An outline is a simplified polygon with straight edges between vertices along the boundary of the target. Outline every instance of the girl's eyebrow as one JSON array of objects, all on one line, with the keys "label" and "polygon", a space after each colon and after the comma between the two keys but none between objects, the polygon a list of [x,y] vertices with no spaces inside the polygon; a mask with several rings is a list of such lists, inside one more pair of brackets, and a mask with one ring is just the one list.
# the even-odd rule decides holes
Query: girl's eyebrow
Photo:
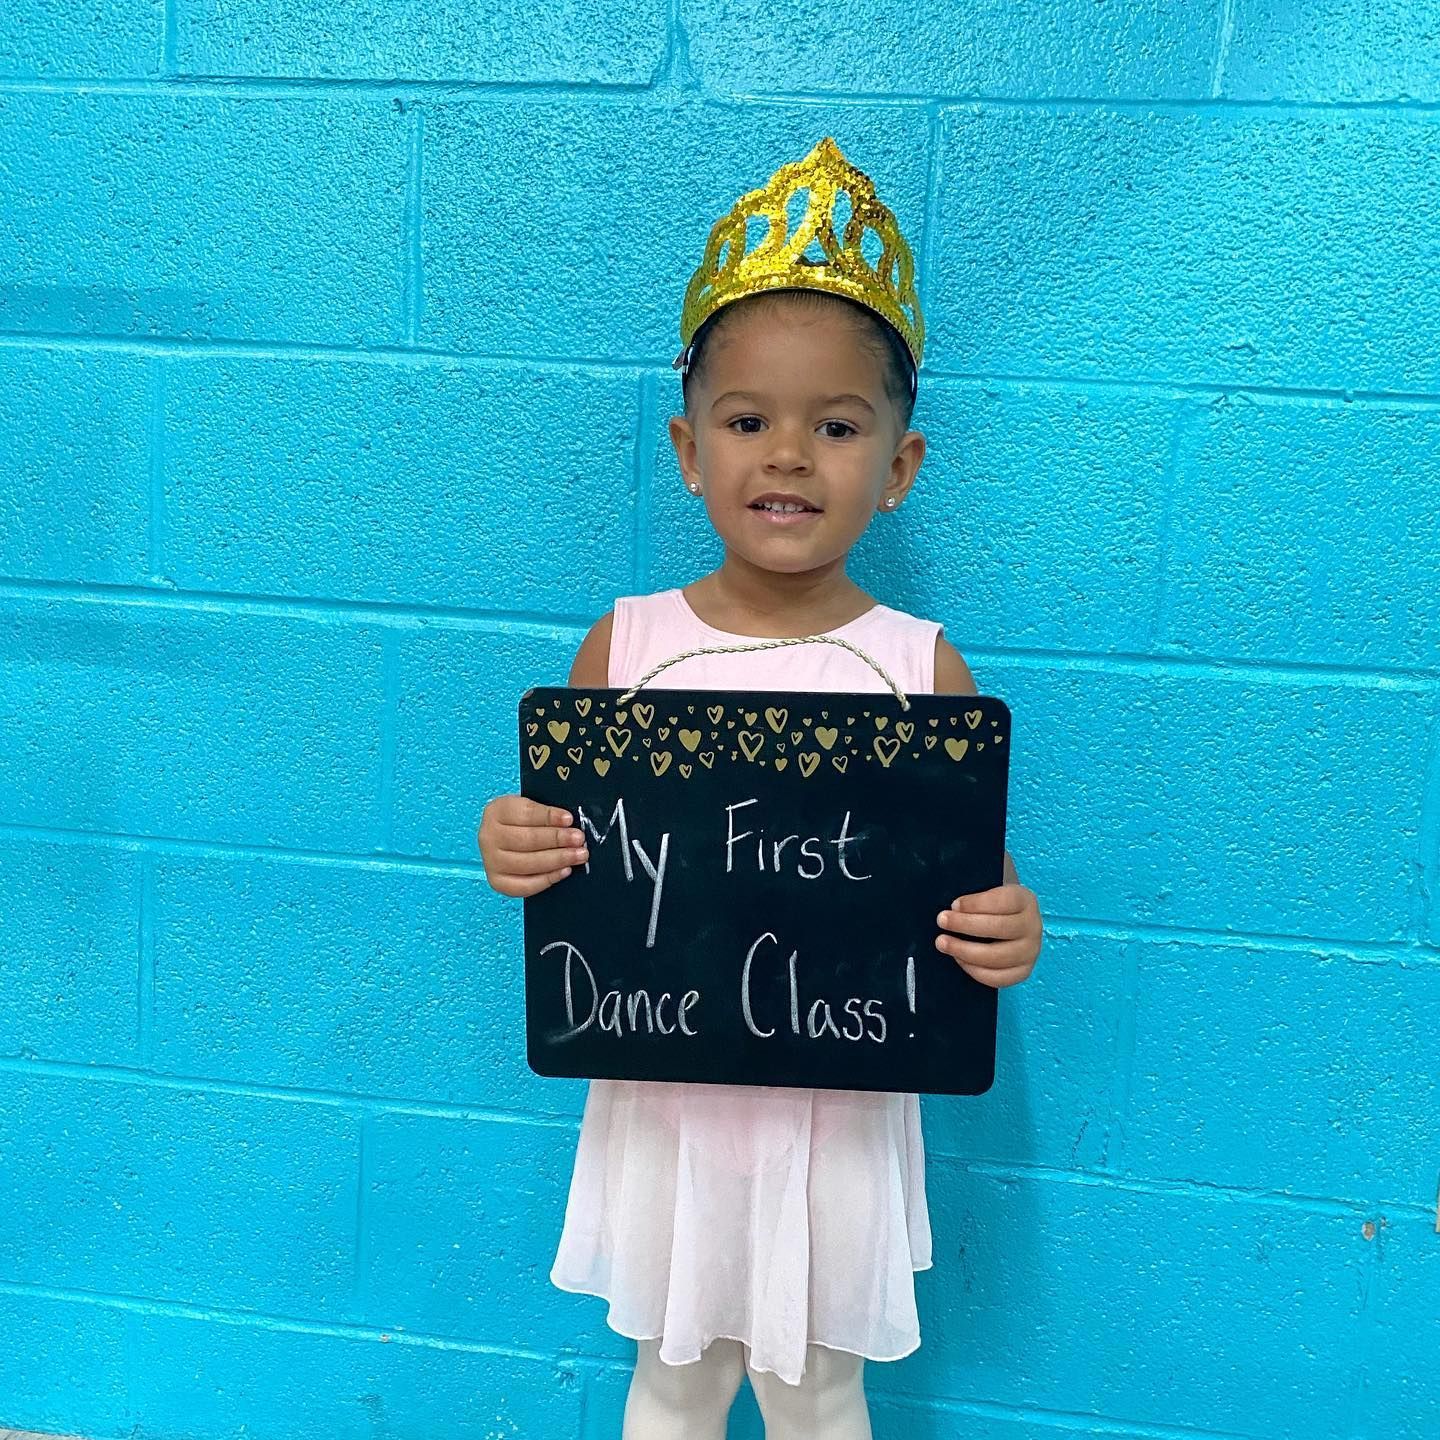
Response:
[{"label": "girl's eyebrow", "polygon": [[[866,398],[854,393],[846,393],[823,398],[815,403],[823,406],[844,402],[856,402],[874,415],[874,408]],[[712,409],[717,408],[727,400],[735,399],[752,400],[765,398],[753,392],[732,389],[717,397],[712,403]]]}]

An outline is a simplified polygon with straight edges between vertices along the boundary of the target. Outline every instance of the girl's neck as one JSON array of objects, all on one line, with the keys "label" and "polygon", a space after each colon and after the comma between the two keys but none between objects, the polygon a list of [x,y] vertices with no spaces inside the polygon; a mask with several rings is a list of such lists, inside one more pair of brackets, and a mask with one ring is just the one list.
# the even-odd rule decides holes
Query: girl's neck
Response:
[{"label": "girl's neck", "polygon": [[791,574],[762,570],[728,555],[720,568],[685,587],[683,593],[700,619],[718,629],[766,637],[783,638],[825,632],[849,623],[873,607],[876,601],[850,579],[841,562],[824,571]]}]

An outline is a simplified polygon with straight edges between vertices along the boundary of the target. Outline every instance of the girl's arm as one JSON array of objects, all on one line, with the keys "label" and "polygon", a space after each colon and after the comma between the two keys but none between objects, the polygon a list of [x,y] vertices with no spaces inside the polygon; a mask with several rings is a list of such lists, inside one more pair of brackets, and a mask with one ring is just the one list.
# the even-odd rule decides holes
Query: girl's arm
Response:
[{"label": "girl's arm", "polygon": [[596,621],[583,640],[573,660],[568,682],[572,688],[604,688],[609,685],[608,666],[613,623],[613,609]]}]

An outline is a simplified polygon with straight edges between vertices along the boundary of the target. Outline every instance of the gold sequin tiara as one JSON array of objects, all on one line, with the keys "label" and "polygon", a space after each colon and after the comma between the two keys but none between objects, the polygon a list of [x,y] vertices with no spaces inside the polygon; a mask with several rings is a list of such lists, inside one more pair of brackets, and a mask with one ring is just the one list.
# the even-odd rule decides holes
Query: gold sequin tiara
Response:
[{"label": "gold sequin tiara", "polygon": [[[763,186],[745,194],[712,227],[702,261],[690,279],[683,302],[680,329],[683,348],[671,366],[683,373],[689,368],[693,338],[703,323],[723,306],[743,297],[771,290],[813,289],[843,296],[877,313],[901,336],[917,371],[924,347],[924,323],[914,282],[914,258],[891,210],[876,198],[874,182],[846,159],[833,139],[826,135],[803,160],[782,165]],[[839,193],[847,194],[851,209],[841,237],[837,239],[834,210]],[[747,223],[754,217],[768,220],[768,230],[747,255]],[[788,210],[793,197],[805,191],[807,210],[791,236]],[[861,250],[867,229],[881,240],[881,254],[873,266]],[[804,253],[814,245],[822,252],[813,258]]]}]

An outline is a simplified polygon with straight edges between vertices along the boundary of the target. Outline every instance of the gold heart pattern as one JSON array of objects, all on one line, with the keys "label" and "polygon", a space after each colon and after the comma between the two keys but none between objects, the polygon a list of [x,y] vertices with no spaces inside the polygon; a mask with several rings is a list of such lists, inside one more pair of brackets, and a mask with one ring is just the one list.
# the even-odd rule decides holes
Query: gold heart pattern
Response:
[{"label": "gold heart pattern", "polygon": [[[993,718],[984,741],[933,733],[944,723],[975,732],[986,716],[980,707],[942,717],[926,716],[922,747],[915,744],[919,722],[863,709],[860,717],[873,718],[876,731],[867,754],[863,736],[843,735],[839,722],[826,725],[830,711],[792,721],[790,709],[780,706],[733,710],[727,720],[725,704],[706,706],[712,748],[700,751],[706,732],[669,715],[667,724],[657,725],[657,703],[635,699],[625,708],[611,708],[613,701],[598,695],[568,698],[558,698],[524,718],[525,756],[533,772],[552,767],[559,780],[568,780],[589,762],[598,778],[611,774],[617,762],[647,759],[655,778],[675,770],[683,780],[693,778],[697,764],[713,772],[717,760],[773,766],[778,773],[789,767],[792,747],[796,769],[804,780],[814,776],[827,753],[837,772],[846,773],[852,757],[860,767],[869,762],[888,770],[903,758],[919,760],[942,740],[948,760],[957,763],[1007,739]],[[694,717],[697,708],[690,704],[684,712]],[[576,723],[581,718],[591,718],[590,727]],[[638,733],[643,746],[632,745]],[[859,717],[845,717],[850,726]]]}]

